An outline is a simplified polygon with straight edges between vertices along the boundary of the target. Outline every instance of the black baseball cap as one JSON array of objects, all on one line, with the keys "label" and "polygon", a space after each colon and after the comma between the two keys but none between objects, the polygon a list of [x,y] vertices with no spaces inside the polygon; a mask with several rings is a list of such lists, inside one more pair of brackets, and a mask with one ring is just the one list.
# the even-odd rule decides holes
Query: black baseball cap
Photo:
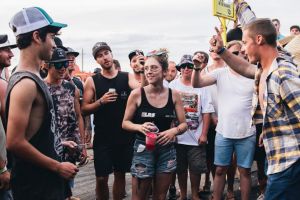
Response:
[{"label": "black baseball cap", "polygon": [[143,55],[144,57],[144,54],[142,50],[134,50],[130,52],[128,56],[130,61],[131,61],[134,56],[139,55]]},{"label": "black baseball cap", "polygon": [[56,48],[53,53],[52,56],[51,61],[50,59],[49,63],[55,63],[60,62],[69,61],[69,59],[67,59],[66,52],[61,48]]},{"label": "black baseball cap", "polygon": [[63,49],[64,51],[68,51],[69,50],[65,47],[64,47],[61,39],[57,37],[56,38],[55,36],[54,41],[57,47]]},{"label": "black baseball cap", "polygon": [[67,54],[68,55],[69,54],[73,54],[76,58],[79,54],[80,53],[76,51],[70,47],[67,47],[66,55]]},{"label": "black baseball cap", "polygon": [[93,46],[92,51],[92,53],[95,60],[96,58],[97,53],[101,50],[108,50],[112,52],[111,49],[106,42],[98,42]]}]

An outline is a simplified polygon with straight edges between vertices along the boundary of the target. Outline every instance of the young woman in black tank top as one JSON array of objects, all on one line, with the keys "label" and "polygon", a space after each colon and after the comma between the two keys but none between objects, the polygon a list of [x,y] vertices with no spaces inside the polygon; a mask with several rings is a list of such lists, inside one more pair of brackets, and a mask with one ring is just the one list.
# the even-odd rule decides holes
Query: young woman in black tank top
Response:
[{"label": "young woman in black tank top", "polygon": [[[176,92],[163,86],[163,80],[168,68],[168,58],[166,50],[157,50],[149,53],[144,67],[145,75],[149,85],[143,88],[139,88],[132,91],[128,99],[127,105],[123,121],[122,127],[127,130],[137,134],[134,146],[134,154],[131,168],[132,178],[132,195],[133,199],[139,199],[143,200],[148,198],[148,192],[151,186],[152,178],[155,177],[153,189],[153,199],[165,199],[171,181],[172,173],[176,168],[176,154],[173,143],[176,136],[186,131],[187,127],[183,107],[179,93]],[[151,131],[156,125],[159,130],[156,142],[155,149],[151,151],[147,149],[145,143],[146,133]],[[176,116],[179,122],[178,126],[172,128],[171,125]]]}]

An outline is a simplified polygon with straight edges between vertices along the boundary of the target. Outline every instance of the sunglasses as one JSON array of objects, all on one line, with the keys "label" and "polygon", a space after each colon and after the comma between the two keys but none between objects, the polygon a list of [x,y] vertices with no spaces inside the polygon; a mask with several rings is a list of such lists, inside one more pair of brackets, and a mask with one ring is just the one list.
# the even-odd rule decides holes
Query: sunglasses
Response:
[{"label": "sunglasses", "polygon": [[55,69],[58,70],[59,70],[63,68],[67,68],[69,64],[69,61],[63,61],[61,62],[50,62],[50,65],[54,65]]},{"label": "sunglasses", "polygon": [[239,51],[233,51],[232,54],[237,55],[239,55]]},{"label": "sunglasses", "polygon": [[184,64],[179,67],[182,69],[186,69],[184,68],[193,69],[193,65],[189,64]]}]

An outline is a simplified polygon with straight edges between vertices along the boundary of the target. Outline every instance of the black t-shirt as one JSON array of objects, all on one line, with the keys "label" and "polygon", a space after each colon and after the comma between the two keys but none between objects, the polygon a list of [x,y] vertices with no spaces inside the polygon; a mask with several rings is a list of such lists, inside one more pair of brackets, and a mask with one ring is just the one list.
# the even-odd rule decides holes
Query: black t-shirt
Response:
[{"label": "black t-shirt", "polygon": [[[139,107],[138,107],[136,111],[133,119],[133,123],[140,124],[142,124],[146,122],[151,122],[155,124],[158,128],[160,133],[161,132],[170,129],[172,121],[175,119],[175,108],[172,97],[172,91],[170,88],[169,91],[167,104],[163,107],[161,108],[157,108],[151,105],[148,101],[145,92],[144,88],[141,88],[141,103]],[[145,140],[145,135],[141,133],[137,133],[136,135],[136,139]]]},{"label": "black t-shirt", "polygon": [[101,98],[110,88],[114,88],[118,94],[117,101],[101,105],[98,110],[94,114],[94,121],[95,129],[94,144],[131,144],[134,138],[133,134],[126,131],[122,129],[122,122],[124,115],[128,97],[131,91],[128,81],[129,82],[128,73],[124,72],[118,72],[117,76],[111,79],[106,78],[99,73],[92,76],[95,86],[97,99]]},{"label": "black t-shirt", "polygon": [[[13,162],[11,176],[12,190],[14,198],[16,200],[22,199],[23,200],[64,200],[64,194],[63,179],[58,174],[27,161],[13,154]],[[9,81],[6,100],[6,120],[8,117],[10,102],[10,93],[13,88],[20,80],[25,78],[33,80],[36,84],[39,91],[43,96],[46,104],[46,108],[43,121],[38,131],[29,141],[30,144],[40,152],[46,156],[59,161],[62,152],[62,148],[60,140],[60,136],[56,129],[55,118],[52,99],[45,83],[39,77],[32,73],[28,72],[15,72],[11,77]]]}]

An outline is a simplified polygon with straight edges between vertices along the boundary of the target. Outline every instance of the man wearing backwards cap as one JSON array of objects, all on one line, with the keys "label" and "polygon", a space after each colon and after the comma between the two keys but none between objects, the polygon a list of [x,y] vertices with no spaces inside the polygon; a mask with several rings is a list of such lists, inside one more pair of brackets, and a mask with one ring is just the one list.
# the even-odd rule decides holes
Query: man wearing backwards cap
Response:
[{"label": "man wearing backwards cap", "polygon": [[50,60],[55,47],[54,38],[56,34],[59,30],[67,25],[54,22],[50,16],[42,9],[37,7],[32,7],[28,8],[24,8],[13,16],[9,24],[15,35],[18,47],[20,50],[20,60],[16,72],[11,76],[8,87],[6,103],[7,123],[7,147],[12,153],[15,161],[12,170],[12,177],[11,184],[13,195],[15,200],[21,199],[24,200],[41,199],[45,200],[52,199],[64,199],[63,182],[63,178],[67,179],[74,178],[78,170],[76,166],[68,162],[61,162],[62,147],[59,133],[57,132],[52,99],[46,85],[40,77],[39,73],[40,65],[43,60]]},{"label": "man wearing backwards cap", "polygon": [[101,65],[102,69],[101,73],[96,74],[93,76],[88,78],[85,83],[85,91],[83,101],[82,110],[84,114],[90,114],[94,113],[95,135],[94,138],[94,154],[96,177],[96,191],[97,199],[109,199],[108,181],[108,177],[110,173],[114,172],[113,199],[122,199],[124,194],[125,180],[125,173],[130,170],[133,148],[132,150],[133,135],[126,132],[121,128],[123,118],[127,102],[128,97],[132,89],[136,88],[140,86],[135,80],[133,75],[125,72],[118,71],[113,65],[113,57],[111,49],[105,42],[97,42],[93,48],[93,55],[97,63]]},{"label": "man wearing backwards cap", "polygon": [[[8,161],[6,153],[6,138],[3,125],[4,117],[5,94],[6,92],[7,84],[6,80],[5,80],[0,77],[0,95],[1,93],[0,100],[0,153],[0,199],[6,200],[12,198],[10,194],[11,193],[7,191],[9,187],[10,178],[10,174],[7,170],[7,163]],[[0,75],[3,70],[11,65],[11,59],[14,55],[11,50],[12,48],[16,48],[18,46],[14,45],[11,45],[8,40],[8,36],[6,35],[0,35]]]}]

